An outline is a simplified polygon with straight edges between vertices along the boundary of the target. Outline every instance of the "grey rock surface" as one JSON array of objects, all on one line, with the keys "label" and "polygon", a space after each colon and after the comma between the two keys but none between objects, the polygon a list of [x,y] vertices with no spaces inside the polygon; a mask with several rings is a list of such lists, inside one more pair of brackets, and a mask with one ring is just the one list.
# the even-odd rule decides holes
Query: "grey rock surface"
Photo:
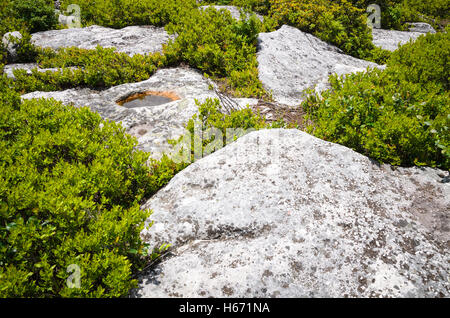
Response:
[{"label": "grey rock surface", "polygon": [[290,26],[284,25],[279,30],[268,33],[261,33],[258,38],[259,46],[257,54],[259,77],[267,91],[272,92],[275,101],[288,105],[298,105],[302,100],[302,91],[316,87],[317,92],[323,91],[329,87],[328,82],[329,75],[336,73],[340,75],[356,72],[365,71],[367,67],[379,67],[379,65],[343,54],[341,50],[323,41],[312,35]]},{"label": "grey rock surface", "polygon": [[409,31],[412,32],[431,33],[436,33],[436,31],[430,24],[421,22],[415,22],[413,23],[409,23]]},{"label": "grey rock surface", "polygon": [[9,32],[5,33],[2,39],[2,44],[6,47],[7,53],[7,57],[8,61],[13,63],[17,61],[18,57],[17,53],[18,45],[12,41],[12,38],[21,39],[22,39],[22,35],[19,31],[15,31],[13,32]]},{"label": "grey rock surface", "polygon": [[39,32],[32,34],[32,41],[35,45],[43,47],[49,47],[55,49],[74,46],[85,49],[95,49],[98,45],[107,48],[114,47],[118,52],[122,52],[131,56],[135,54],[142,54],[158,52],[162,51],[162,45],[166,43],[173,37],[168,34],[165,29],[152,26],[131,26],[120,29],[114,29],[94,25],[83,28],[74,28]]},{"label": "grey rock surface", "polygon": [[395,51],[398,47],[407,43],[411,40],[414,41],[420,36],[425,34],[421,31],[417,32],[390,30],[378,29],[373,29],[372,32],[374,45],[386,50]]},{"label": "grey rock surface", "polygon": [[[216,5],[205,5],[198,8],[203,9],[210,7],[212,7],[216,9],[217,10],[221,10],[223,9],[229,11],[231,15],[234,19],[239,20],[240,18],[240,8],[236,7],[236,6]],[[262,22],[263,20],[263,16],[260,15],[255,13],[258,19]]]},{"label": "grey rock surface", "polygon": [[[53,72],[61,71],[61,69],[57,68],[49,68],[43,69],[38,66],[38,64],[34,63],[23,63],[19,64],[9,64],[5,65],[4,70],[5,75],[11,79],[15,79],[15,77],[13,71],[18,69],[25,70],[28,75],[32,75],[32,70],[35,69],[39,72],[44,72],[44,73],[48,71]],[[75,69],[77,68],[73,67],[68,67],[68,69],[76,70]]]},{"label": "grey rock surface", "polygon": [[[159,158],[163,152],[169,151],[170,147],[166,140],[178,138],[185,132],[184,127],[187,122],[198,110],[195,99],[201,102],[209,98],[216,98],[215,92],[209,89],[209,82],[197,71],[187,68],[174,68],[170,69],[160,69],[149,79],[141,82],[119,85],[103,91],[97,91],[86,88],[52,92],[35,92],[23,95],[22,99],[43,98],[52,98],[78,107],[87,106],[92,110],[100,114],[103,118],[122,123],[129,133],[138,139],[138,148],[151,153],[153,158]],[[167,92],[175,95],[180,98],[169,103],[157,106],[133,108],[126,108],[117,104],[116,102],[136,93],[141,93],[146,91]],[[258,100],[248,99],[234,99],[242,107],[247,104],[256,104]]]},{"label": "grey rock surface", "polygon": [[345,147],[321,140],[298,130],[273,129],[250,133],[212,154],[195,162],[175,177],[142,207],[152,209],[154,225],[140,234],[146,241],[157,246],[163,243],[173,243],[172,253],[139,279],[139,288],[133,292],[136,297],[444,297],[450,296],[449,265],[449,240],[450,186],[448,172],[429,168],[393,168],[388,165],[379,165],[368,158]]}]

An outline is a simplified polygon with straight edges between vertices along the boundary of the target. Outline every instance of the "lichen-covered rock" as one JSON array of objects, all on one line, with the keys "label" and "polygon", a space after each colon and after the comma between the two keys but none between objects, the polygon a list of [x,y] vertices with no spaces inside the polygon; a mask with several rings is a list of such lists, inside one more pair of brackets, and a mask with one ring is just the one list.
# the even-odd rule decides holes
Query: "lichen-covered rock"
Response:
[{"label": "lichen-covered rock", "polygon": [[22,35],[19,31],[15,31],[13,32],[9,32],[5,33],[2,39],[2,44],[6,47],[7,53],[7,59],[8,61],[13,63],[17,61],[18,57],[17,53],[18,45],[19,44],[14,43],[12,39],[14,39],[14,38],[18,40],[22,39]]},{"label": "lichen-covered rock", "polygon": [[266,90],[272,93],[275,101],[288,105],[298,105],[302,100],[302,91],[316,87],[317,93],[329,87],[328,82],[329,75],[336,73],[340,75],[354,72],[365,71],[367,67],[379,67],[377,64],[362,60],[343,54],[340,49],[323,41],[312,35],[290,26],[284,25],[279,30],[268,33],[260,33],[258,39],[258,53],[257,53],[259,77]]},{"label": "lichen-covered rock", "polygon": [[162,45],[166,43],[173,37],[168,34],[165,29],[152,26],[131,26],[120,29],[114,29],[94,25],[83,28],[73,28],[58,30],[43,31],[32,34],[32,41],[35,45],[43,47],[49,47],[55,49],[74,46],[85,49],[95,49],[98,45],[104,47],[112,47],[116,48],[118,52],[123,52],[131,56],[135,54],[144,54],[162,51]]},{"label": "lichen-covered rock", "polygon": [[429,168],[394,168],[388,165],[381,165],[345,147],[318,139],[298,130],[277,129],[254,132],[194,163],[174,177],[166,187],[161,190],[142,207],[154,210],[151,219],[156,222],[151,228],[142,232],[142,237],[151,244],[173,243],[172,253],[149,272],[142,275],[134,295],[138,297],[382,297],[448,297],[450,292],[448,247],[449,243],[450,186],[448,172]]},{"label": "lichen-covered rock", "polygon": [[[202,103],[207,97],[216,98],[215,92],[209,89],[210,83],[197,71],[187,68],[160,69],[151,77],[145,81],[120,85],[103,91],[97,91],[85,88],[79,88],[53,92],[35,92],[23,95],[23,99],[40,98],[53,98],[61,101],[65,104],[71,104],[75,106],[88,106],[104,118],[120,122],[126,128],[128,133],[137,137],[139,149],[149,152],[154,158],[158,158],[162,153],[168,151],[170,147],[166,140],[177,138],[183,134],[185,125],[190,118],[199,111],[194,99]],[[176,95],[179,99],[162,105],[136,108],[126,108],[116,103],[131,95],[147,91],[166,92]],[[248,99],[234,99],[242,107],[247,104],[256,104],[258,100]]]}]

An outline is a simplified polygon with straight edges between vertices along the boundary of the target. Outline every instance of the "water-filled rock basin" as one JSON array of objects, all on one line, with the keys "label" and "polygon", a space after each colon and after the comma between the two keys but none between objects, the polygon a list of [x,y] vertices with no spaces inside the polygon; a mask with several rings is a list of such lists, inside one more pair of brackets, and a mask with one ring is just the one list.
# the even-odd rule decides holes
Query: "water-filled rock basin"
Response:
[{"label": "water-filled rock basin", "polygon": [[124,107],[128,108],[149,107],[161,105],[180,99],[177,95],[172,92],[168,92],[146,91],[148,92],[137,93],[129,96],[124,99],[117,101],[118,104]]}]

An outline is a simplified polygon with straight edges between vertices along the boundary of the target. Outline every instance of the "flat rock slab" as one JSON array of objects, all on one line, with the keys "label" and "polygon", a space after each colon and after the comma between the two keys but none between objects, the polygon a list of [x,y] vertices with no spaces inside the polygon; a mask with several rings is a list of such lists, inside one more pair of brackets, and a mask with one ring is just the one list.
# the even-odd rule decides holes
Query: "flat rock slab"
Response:
[{"label": "flat rock slab", "polygon": [[150,271],[140,277],[139,288],[133,291],[136,297],[378,297],[448,297],[450,289],[448,248],[449,242],[450,186],[448,172],[429,168],[393,168],[388,165],[379,165],[368,158],[345,147],[318,139],[298,130],[275,129],[252,132],[212,154],[195,162],[176,176],[142,207],[154,210],[150,219],[156,223],[140,234],[146,241],[157,246],[165,242],[173,244],[172,253]]},{"label": "flat rock slab", "polygon": [[107,48],[115,47],[117,52],[122,52],[132,56],[136,54],[145,54],[157,52],[161,52],[163,44],[168,43],[169,39],[174,38],[167,33],[164,28],[160,28],[152,26],[131,26],[120,29],[113,29],[94,25],[83,28],[73,28],[58,30],[54,30],[39,32],[32,34],[32,41],[35,45],[55,49],[70,47],[76,47],[86,49],[95,49],[98,45]]},{"label": "flat rock slab", "polygon": [[279,30],[268,33],[260,33],[258,38],[259,46],[257,54],[259,77],[265,88],[268,92],[272,92],[274,100],[280,103],[293,106],[300,104],[303,98],[302,94],[304,90],[315,88],[319,92],[329,88],[328,81],[329,75],[336,73],[340,75],[356,72],[365,71],[367,67],[380,67],[379,65],[343,54],[341,50],[323,41],[312,35],[290,26],[284,25]]},{"label": "flat rock slab", "polygon": [[374,29],[372,31],[373,41],[374,45],[381,48],[386,50],[393,51],[397,50],[399,46],[403,45],[407,43],[411,40],[414,41],[420,36],[426,34],[423,32],[399,31],[394,30]]},{"label": "flat rock slab", "polygon": [[[213,90],[209,90],[210,83],[197,71],[187,68],[159,69],[154,75],[147,80],[142,82],[119,85],[103,91],[98,91],[85,88],[51,92],[35,92],[23,95],[22,99],[43,98],[53,98],[68,105],[81,106],[87,106],[92,110],[100,114],[103,118],[122,123],[129,133],[138,139],[138,148],[148,152],[155,158],[159,158],[162,153],[167,151],[171,148],[166,140],[178,138],[185,132],[185,123],[199,111],[194,99],[202,102],[208,98],[217,98]],[[166,92],[176,95],[179,99],[163,105],[134,108],[130,109],[117,104],[117,102],[137,93],[147,92],[145,91]],[[248,99],[234,99],[240,107],[256,104],[258,100]]]},{"label": "flat rock slab", "polygon": [[[53,72],[61,71],[61,68],[47,68],[43,69],[38,66],[38,64],[34,63],[19,63],[17,64],[11,64],[5,65],[4,69],[4,73],[8,78],[15,79],[15,77],[13,71],[18,69],[25,70],[28,75],[32,75],[32,70],[35,69],[39,72],[45,73],[46,71]],[[76,70],[76,67],[70,67],[68,69]]]}]

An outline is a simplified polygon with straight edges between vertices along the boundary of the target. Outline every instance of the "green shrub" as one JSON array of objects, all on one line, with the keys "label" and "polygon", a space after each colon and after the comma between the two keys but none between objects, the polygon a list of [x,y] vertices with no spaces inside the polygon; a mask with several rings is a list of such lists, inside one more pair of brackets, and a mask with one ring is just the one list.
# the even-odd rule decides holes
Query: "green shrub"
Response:
[{"label": "green shrub", "polygon": [[272,5],[270,13],[278,22],[278,24],[288,24],[298,28],[305,32],[311,33],[323,40],[340,48],[346,53],[354,56],[363,58],[369,55],[373,48],[371,31],[367,25],[367,19],[364,14],[364,10],[356,8],[352,4],[345,0],[332,1],[328,0],[271,0]]},{"label": "green shrub", "polygon": [[13,43],[17,44],[18,48],[17,49],[17,59],[16,63],[30,63],[35,62],[36,59],[40,52],[40,49],[35,46],[31,43],[31,35],[25,30],[21,31],[22,37],[23,38],[19,39],[12,37],[11,40]]},{"label": "green shrub", "polygon": [[332,90],[322,94],[323,99],[313,95],[303,104],[314,123],[308,130],[320,138],[342,144],[377,160],[395,165],[409,166],[414,165],[426,165],[446,169],[450,169],[450,108],[448,51],[450,46],[450,38],[448,33],[437,33],[421,37],[416,42],[407,44],[392,54],[385,71],[373,70],[365,74],[361,73],[349,75],[344,78],[331,77]]},{"label": "green shrub", "polygon": [[24,21],[28,28],[28,31],[31,33],[53,29],[58,25],[58,21],[57,17],[55,13],[53,1],[43,0],[12,0],[13,10],[13,14],[15,18],[19,20]]},{"label": "green shrub", "polygon": [[204,10],[193,10],[190,15],[185,17],[176,24],[170,23],[166,28],[172,33],[177,33],[178,37],[168,45],[165,53],[169,61],[185,62],[194,67],[199,69],[216,78],[225,78],[230,88],[238,96],[261,96],[265,93],[258,78],[256,51],[256,39],[262,24],[255,16],[237,21],[225,10],[217,10],[213,8],[208,8]]},{"label": "green shrub", "polygon": [[430,17],[434,18],[449,19],[450,17],[450,1],[446,0],[435,0],[431,1],[423,0],[403,0],[402,7],[405,11],[408,8],[413,11],[424,14]]},{"label": "green shrub", "polygon": [[444,92],[450,90],[450,34],[450,26],[448,26],[445,32],[433,34],[423,35],[414,41],[403,45],[393,53],[391,57],[387,62],[389,72],[402,81],[407,81],[421,84],[425,86],[432,85],[439,85]]},{"label": "green shrub", "polygon": [[185,15],[192,9],[197,7],[196,0],[167,0],[163,1],[159,0],[106,0],[102,1],[80,0],[62,0],[61,7],[64,12],[69,4],[75,4],[80,6],[82,23],[83,25],[98,24],[106,27],[121,28],[131,25],[148,25],[163,26],[170,22],[174,22],[180,19],[180,15]]},{"label": "green shrub", "polygon": [[[175,146],[174,150],[180,152],[172,153],[171,157],[177,162],[193,162],[219,149],[241,137],[245,133],[256,130],[273,127],[266,122],[265,118],[259,114],[254,114],[249,107],[239,110],[234,110],[227,114],[222,109],[219,99],[208,98],[202,103],[195,101],[199,109],[199,113],[193,116],[188,122],[186,126],[187,133],[176,140],[168,141]],[[230,129],[235,129],[235,133],[230,135]],[[183,150],[190,149],[188,156]],[[215,139],[221,136],[221,139]]]},{"label": "green shrub", "polygon": [[[134,149],[137,143],[135,139],[125,134],[120,125],[102,120],[99,115],[91,112],[86,108],[65,107],[53,100],[34,100],[21,102],[20,97],[9,88],[10,83],[1,78],[0,87],[0,200],[0,297],[40,297],[67,296],[100,297],[123,296],[137,283],[130,277],[142,266],[147,247],[143,244],[139,235],[150,212],[140,210],[140,203],[154,191],[146,163],[147,155]],[[70,274],[66,271],[70,264],[77,264],[81,270],[81,288],[68,288],[66,281]]]}]

